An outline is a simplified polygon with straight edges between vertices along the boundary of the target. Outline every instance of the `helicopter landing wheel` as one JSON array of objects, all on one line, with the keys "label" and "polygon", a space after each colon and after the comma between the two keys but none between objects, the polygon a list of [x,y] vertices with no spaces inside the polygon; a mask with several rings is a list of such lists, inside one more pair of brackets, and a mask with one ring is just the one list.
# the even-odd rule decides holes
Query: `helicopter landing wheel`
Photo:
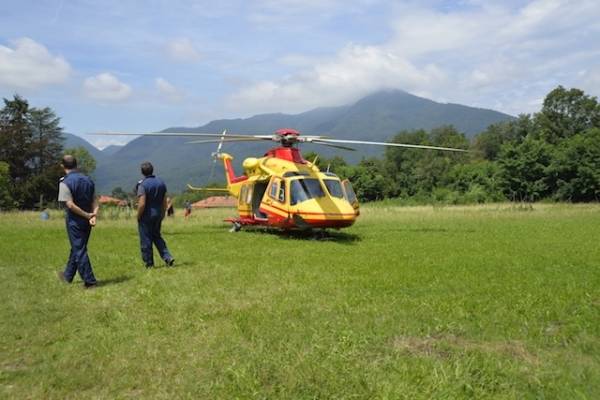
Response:
[{"label": "helicopter landing wheel", "polygon": [[233,221],[232,226],[229,231],[230,232],[239,232],[241,230],[242,226],[239,222],[234,222]]}]

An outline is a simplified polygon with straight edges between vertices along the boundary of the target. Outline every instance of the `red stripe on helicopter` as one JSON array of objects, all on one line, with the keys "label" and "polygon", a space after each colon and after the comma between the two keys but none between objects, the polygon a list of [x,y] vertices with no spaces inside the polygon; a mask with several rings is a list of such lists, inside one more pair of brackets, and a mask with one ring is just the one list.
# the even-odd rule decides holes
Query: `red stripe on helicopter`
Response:
[{"label": "red stripe on helicopter", "polygon": [[286,210],[271,204],[265,204],[266,206],[271,207],[278,210],[290,215],[291,216],[295,214],[303,215],[324,216],[356,216],[356,213],[334,213],[314,212],[294,211]]}]

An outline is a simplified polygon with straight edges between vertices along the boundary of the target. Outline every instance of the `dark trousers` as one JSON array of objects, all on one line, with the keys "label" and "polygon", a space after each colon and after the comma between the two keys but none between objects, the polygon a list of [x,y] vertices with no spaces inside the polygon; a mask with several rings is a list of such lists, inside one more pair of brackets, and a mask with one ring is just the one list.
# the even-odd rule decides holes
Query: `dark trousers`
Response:
[{"label": "dark trousers", "polygon": [[71,282],[78,270],[80,276],[85,283],[90,284],[96,283],[96,279],[93,273],[87,251],[87,246],[91,231],[91,227],[87,221],[79,221],[67,219],[66,223],[67,231],[71,247],[69,259],[63,275],[67,281]]},{"label": "dark trousers", "polygon": [[141,252],[142,258],[146,265],[149,266],[154,265],[153,250],[152,244],[155,245],[162,259],[166,261],[170,260],[172,257],[167,248],[167,246],[160,233],[162,220],[160,216],[152,217],[138,221],[138,228],[140,239]]}]

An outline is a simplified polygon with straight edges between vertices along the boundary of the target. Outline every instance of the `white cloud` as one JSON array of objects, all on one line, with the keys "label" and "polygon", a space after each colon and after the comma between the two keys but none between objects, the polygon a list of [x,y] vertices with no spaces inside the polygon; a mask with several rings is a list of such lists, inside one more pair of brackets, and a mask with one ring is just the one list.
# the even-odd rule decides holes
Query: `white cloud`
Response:
[{"label": "white cloud", "polygon": [[65,59],[59,56],[52,55],[46,47],[29,38],[21,38],[12,42],[13,48],[7,47],[0,45],[0,86],[5,86],[11,88],[15,88],[36,89],[46,85],[63,83],[67,80],[71,72],[71,67]]},{"label": "white cloud", "polygon": [[577,86],[581,87],[585,87],[590,94],[596,96],[600,96],[600,64],[594,66],[587,70],[581,71],[578,73]]},{"label": "white cloud", "polygon": [[420,69],[407,60],[383,48],[372,46],[350,45],[340,51],[333,60],[322,62],[299,74],[278,82],[264,81],[243,89],[233,96],[230,101],[230,107],[239,107],[244,104],[243,112],[260,112],[277,111],[298,112],[317,106],[338,105],[367,94],[375,90],[393,87],[414,90],[433,87],[446,79],[442,71],[435,64],[429,64]]},{"label": "white cloud", "polygon": [[564,0],[535,0],[528,4],[510,8],[502,2],[487,1],[468,7],[441,11],[412,4],[396,6],[392,24],[394,32],[389,39],[377,45],[348,45],[331,58],[316,60],[313,65],[302,65],[298,54],[286,60],[300,68],[300,72],[273,80],[266,80],[243,87],[229,99],[229,109],[248,113],[268,111],[298,112],[313,107],[348,103],[375,89],[396,88],[438,99],[484,107],[497,108],[508,113],[537,112],[538,100],[559,83],[568,86],[580,82],[589,86],[590,90],[598,90],[596,74],[590,72],[579,78],[576,72],[589,65],[600,65],[600,56],[593,43],[600,42],[600,8],[596,0],[582,0],[575,2]]},{"label": "white cloud", "polygon": [[161,96],[171,102],[178,102],[183,100],[184,94],[178,89],[166,80],[160,77],[155,80],[155,86]]},{"label": "white cloud", "polygon": [[197,61],[201,59],[201,55],[194,45],[192,41],[188,38],[179,38],[171,41],[167,43],[166,47],[167,53],[172,60],[180,62],[192,62]]},{"label": "white cloud", "polygon": [[101,74],[85,79],[83,86],[85,96],[92,99],[104,102],[116,102],[125,100],[131,96],[132,90],[130,86],[118,80],[118,78],[109,73],[101,73]]}]

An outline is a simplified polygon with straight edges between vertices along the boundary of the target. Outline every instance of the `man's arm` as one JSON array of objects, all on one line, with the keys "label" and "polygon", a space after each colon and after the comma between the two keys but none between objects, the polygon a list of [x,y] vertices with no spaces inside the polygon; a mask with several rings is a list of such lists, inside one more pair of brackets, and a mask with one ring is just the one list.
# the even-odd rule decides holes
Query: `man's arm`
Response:
[{"label": "man's arm", "polygon": [[92,207],[94,216],[91,218],[90,218],[89,222],[91,226],[95,226],[97,221],[97,216],[99,209],[99,204],[96,198],[94,198],[93,206]]},{"label": "man's arm", "polygon": [[138,201],[137,216],[137,220],[140,221],[144,212],[146,203],[146,195],[144,194],[139,196],[138,197]]},{"label": "man's arm", "polygon": [[88,220],[96,216],[97,208],[95,208],[93,212],[89,213],[83,210],[78,206],[71,200],[67,200],[66,202],[66,206],[69,210],[82,217]]},{"label": "man's arm", "polygon": [[166,214],[166,211],[168,207],[167,197],[165,196],[163,199],[162,210],[161,215],[161,219],[165,219],[164,218]]}]

